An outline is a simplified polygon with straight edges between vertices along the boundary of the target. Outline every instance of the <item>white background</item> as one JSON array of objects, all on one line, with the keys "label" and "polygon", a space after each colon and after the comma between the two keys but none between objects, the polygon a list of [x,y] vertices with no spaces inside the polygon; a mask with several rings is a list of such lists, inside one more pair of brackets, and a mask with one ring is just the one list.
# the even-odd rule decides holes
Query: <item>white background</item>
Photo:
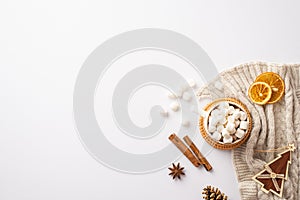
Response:
[{"label": "white background", "polygon": [[[300,4],[295,1],[268,0],[264,1],[229,1],[171,0],[167,1],[159,0],[147,1],[143,0],[127,1],[118,0],[96,1],[77,1],[53,0],[49,1],[33,0],[24,1],[18,0],[1,0],[0,5],[0,113],[0,200],[57,200],[142,199],[146,200],[159,199],[185,199],[194,200],[201,199],[201,191],[204,186],[210,184],[218,187],[232,199],[239,199],[238,187],[231,161],[230,152],[212,151],[208,157],[215,170],[210,174],[204,170],[194,168],[184,157],[179,160],[186,168],[186,177],[180,182],[170,180],[167,169],[144,175],[135,175],[123,174],[104,167],[92,158],[81,145],[74,126],[72,108],[72,96],[76,77],[84,60],[98,45],[115,35],[138,28],[159,28],[172,30],[184,34],[201,45],[214,62],[219,71],[250,60],[262,60],[276,62],[299,62],[300,54],[299,26],[300,14]],[[137,94],[136,100],[140,102],[143,95]],[[141,113],[137,113],[145,122],[135,122],[147,124]],[[121,145],[123,140],[121,142],[112,137],[115,143]],[[137,152],[139,148],[127,149]],[[130,116],[135,116],[133,108]],[[153,151],[160,146],[153,146]]]}]

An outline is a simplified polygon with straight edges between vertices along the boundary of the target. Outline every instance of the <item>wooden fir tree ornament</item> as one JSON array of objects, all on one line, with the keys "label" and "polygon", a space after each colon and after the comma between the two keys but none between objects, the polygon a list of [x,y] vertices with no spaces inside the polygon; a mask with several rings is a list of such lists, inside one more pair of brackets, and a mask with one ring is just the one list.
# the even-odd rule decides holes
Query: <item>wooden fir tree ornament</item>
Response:
[{"label": "wooden fir tree ornament", "polygon": [[261,189],[263,192],[267,193],[271,192],[276,195],[282,198],[284,182],[288,177],[288,170],[292,160],[292,153],[295,149],[295,148],[294,144],[289,144],[289,146],[285,148],[286,150],[279,154],[278,157],[273,160],[265,165],[263,170],[261,171],[253,177],[252,178],[253,180],[262,186]]}]

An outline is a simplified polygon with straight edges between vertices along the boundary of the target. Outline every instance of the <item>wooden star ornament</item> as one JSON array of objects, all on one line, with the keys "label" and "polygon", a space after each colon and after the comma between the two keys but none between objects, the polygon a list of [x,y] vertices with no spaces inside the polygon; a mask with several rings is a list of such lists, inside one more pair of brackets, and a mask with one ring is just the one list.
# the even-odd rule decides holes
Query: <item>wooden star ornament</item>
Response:
[{"label": "wooden star ornament", "polygon": [[172,172],[168,174],[170,175],[174,178],[173,179],[179,178],[177,179],[181,179],[181,175],[185,175],[184,171],[183,173],[184,167],[181,167],[179,162],[176,166],[173,162],[172,165],[174,167],[167,168]]},{"label": "wooden star ornament", "polygon": [[264,169],[257,174],[253,177],[252,178],[253,180],[262,186],[261,189],[263,192],[268,193],[270,192],[280,197],[282,197],[283,191],[284,181],[288,179],[288,170],[292,160],[292,152],[294,152],[295,148],[294,144],[290,144],[286,149],[286,150],[279,154],[278,157],[271,161],[265,165],[264,164]]}]

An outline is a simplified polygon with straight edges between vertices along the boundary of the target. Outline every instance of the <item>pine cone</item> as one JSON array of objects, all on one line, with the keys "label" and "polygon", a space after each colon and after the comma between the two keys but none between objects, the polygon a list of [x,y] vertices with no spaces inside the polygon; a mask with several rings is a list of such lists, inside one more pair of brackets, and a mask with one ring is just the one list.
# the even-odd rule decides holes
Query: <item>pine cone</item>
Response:
[{"label": "pine cone", "polygon": [[222,192],[217,188],[212,187],[210,186],[206,186],[208,187],[204,188],[202,194],[204,195],[203,198],[203,199],[210,200],[227,200],[228,198],[224,193],[220,193]]}]

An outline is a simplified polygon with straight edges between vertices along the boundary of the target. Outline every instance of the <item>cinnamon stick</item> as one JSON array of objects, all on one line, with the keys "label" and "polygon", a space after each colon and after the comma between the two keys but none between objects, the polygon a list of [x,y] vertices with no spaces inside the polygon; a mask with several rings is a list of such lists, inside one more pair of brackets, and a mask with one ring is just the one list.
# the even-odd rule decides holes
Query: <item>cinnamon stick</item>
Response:
[{"label": "cinnamon stick", "polygon": [[199,161],[193,154],[189,149],[178,136],[174,133],[169,136],[169,140],[186,156],[195,167],[196,167],[200,166],[200,162]]},{"label": "cinnamon stick", "polygon": [[200,151],[197,147],[188,136],[186,136],[183,138],[186,143],[191,149],[194,153],[201,163],[202,164],[203,164],[206,170],[209,171],[213,168],[212,167],[205,157],[204,157]]}]

